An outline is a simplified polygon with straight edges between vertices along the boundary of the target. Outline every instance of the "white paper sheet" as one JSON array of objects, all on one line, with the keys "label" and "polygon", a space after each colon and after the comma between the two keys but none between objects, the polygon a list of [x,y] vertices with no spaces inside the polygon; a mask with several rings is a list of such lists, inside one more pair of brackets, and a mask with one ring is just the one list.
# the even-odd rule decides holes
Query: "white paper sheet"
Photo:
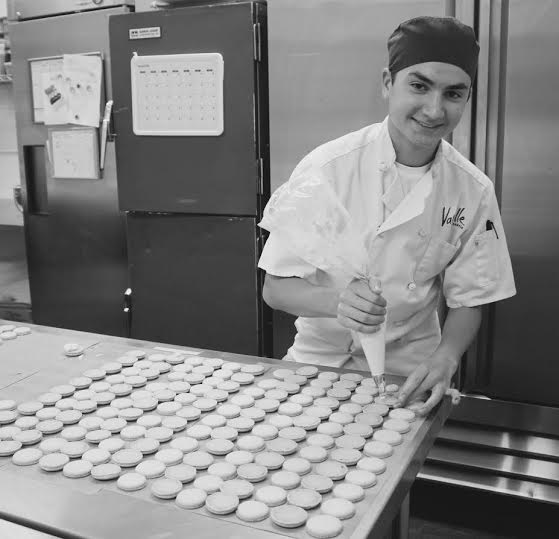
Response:
[{"label": "white paper sheet", "polygon": [[52,169],[54,178],[68,178],[97,179],[99,176],[99,166],[97,132],[96,128],[85,128],[79,129],[74,128],[72,129],[59,129],[50,131],[50,148]]},{"label": "white paper sheet", "polygon": [[100,111],[101,103],[100,99],[102,71],[102,61],[99,56],[91,55],[63,55],[63,69],[65,80],[68,86],[69,98],[69,123],[94,127],[98,127],[100,122]]},{"label": "white paper sheet", "polygon": [[45,95],[43,91],[43,74],[50,73],[58,73],[62,74],[62,57],[39,60],[30,59],[30,65],[32,92],[33,109],[34,113],[33,121],[37,123],[44,122],[44,113],[43,96]]},{"label": "white paper sheet", "polygon": [[41,75],[41,81],[40,90],[42,97],[42,117],[45,125],[67,124],[69,120],[68,95],[68,88],[65,82],[62,72],[51,71],[53,72],[43,72]]}]

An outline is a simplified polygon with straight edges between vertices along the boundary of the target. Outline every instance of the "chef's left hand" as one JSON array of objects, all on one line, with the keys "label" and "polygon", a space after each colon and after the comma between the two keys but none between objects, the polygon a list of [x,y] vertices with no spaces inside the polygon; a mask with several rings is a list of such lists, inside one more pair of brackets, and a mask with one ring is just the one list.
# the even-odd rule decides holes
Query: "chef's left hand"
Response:
[{"label": "chef's left hand", "polygon": [[416,368],[408,378],[400,390],[398,395],[399,401],[398,405],[403,406],[412,401],[418,398],[427,391],[431,391],[431,395],[422,407],[415,412],[419,415],[427,415],[433,407],[437,405],[444,396],[451,384],[451,380],[460,360],[438,349],[431,357]]}]

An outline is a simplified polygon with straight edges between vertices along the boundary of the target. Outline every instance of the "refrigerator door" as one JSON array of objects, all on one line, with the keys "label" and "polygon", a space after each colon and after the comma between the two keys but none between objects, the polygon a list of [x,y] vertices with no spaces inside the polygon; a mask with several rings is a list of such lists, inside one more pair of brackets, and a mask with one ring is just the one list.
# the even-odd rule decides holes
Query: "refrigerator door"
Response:
[{"label": "refrigerator door", "polygon": [[132,337],[150,340],[253,355],[259,355],[261,348],[261,332],[259,326],[260,309],[257,291],[255,219],[251,218],[142,213],[133,211],[127,217],[129,258],[132,293]]},{"label": "refrigerator door", "polygon": [[[167,11],[134,13],[112,18],[110,22],[113,86],[120,207],[125,210],[132,210],[231,215],[257,215],[262,174],[260,160],[267,146],[267,140],[261,140],[258,127],[261,102],[259,80],[265,75],[265,57],[262,53],[262,33],[265,29],[265,4],[247,2],[179,8]],[[204,53],[220,53],[223,58],[224,132],[217,136],[138,136],[133,133],[131,90],[131,59],[136,52],[140,56]],[[171,115],[178,114],[171,104],[165,111]],[[137,35],[152,35],[145,39],[136,39]],[[155,106],[163,106],[162,100],[158,98]]]},{"label": "refrigerator door", "polygon": [[46,125],[34,122],[32,92],[29,59],[60,56],[66,53],[101,52],[104,60],[104,85],[107,93],[102,92],[102,103],[110,97],[110,73],[108,67],[108,20],[110,15],[124,13],[128,9],[123,7],[69,15],[10,24],[12,48],[19,160],[25,203],[24,223],[25,227],[33,321],[39,324],[117,335],[126,335],[126,319],[122,309],[122,297],[127,285],[125,227],[124,217],[118,209],[114,144],[108,143],[104,175],[98,180],[51,178],[45,146],[48,137]]},{"label": "refrigerator door", "polygon": [[542,0],[527,3],[516,0],[509,3],[506,90],[506,101],[502,155],[501,209],[513,266],[518,296],[496,304],[489,350],[490,358],[487,394],[498,398],[553,406],[559,406],[557,383],[559,376],[559,364],[556,360],[557,340],[557,306],[559,302],[559,221],[557,217],[557,202],[559,198],[559,184],[557,180],[557,127],[559,120],[559,58],[557,54],[557,26],[559,22],[559,4]]}]

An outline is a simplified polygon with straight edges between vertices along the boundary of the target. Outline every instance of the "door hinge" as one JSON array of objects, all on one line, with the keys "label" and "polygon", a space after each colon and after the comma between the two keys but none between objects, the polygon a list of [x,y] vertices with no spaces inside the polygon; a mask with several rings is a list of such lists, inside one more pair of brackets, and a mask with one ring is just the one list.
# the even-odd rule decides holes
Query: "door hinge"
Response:
[{"label": "door hinge", "polygon": [[253,24],[253,33],[254,55],[254,60],[260,63],[261,59],[261,28],[260,23]]},{"label": "door hinge", "polygon": [[263,158],[259,158],[257,162],[257,194],[259,195],[263,195],[264,193],[264,167]]}]

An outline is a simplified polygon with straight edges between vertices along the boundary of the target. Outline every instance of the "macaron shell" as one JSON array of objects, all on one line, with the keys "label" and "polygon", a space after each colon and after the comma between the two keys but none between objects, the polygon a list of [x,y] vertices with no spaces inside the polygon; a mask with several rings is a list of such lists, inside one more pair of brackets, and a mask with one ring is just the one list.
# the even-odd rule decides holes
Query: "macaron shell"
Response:
[{"label": "macaron shell", "polygon": [[129,472],[120,476],[117,481],[117,487],[121,490],[128,492],[136,491],[142,489],[146,486],[147,482],[146,478],[142,475],[138,473],[133,472]]},{"label": "macaron shell", "polygon": [[271,519],[274,524],[284,528],[294,528],[304,525],[307,519],[308,514],[305,510],[299,507],[287,504],[276,507],[271,510]]},{"label": "macaron shell", "polygon": [[223,515],[231,513],[235,511],[239,505],[239,499],[236,495],[225,494],[218,492],[207,497],[206,502],[206,507],[212,514]]},{"label": "macaron shell", "polygon": [[318,539],[329,539],[337,536],[343,531],[343,525],[339,518],[329,515],[317,515],[310,518],[307,522],[305,529],[309,535]]},{"label": "macaron shell", "polygon": [[205,503],[207,497],[207,493],[201,489],[195,488],[189,488],[181,491],[177,496],[175,501],[176,505],[184,509],[196,509],[202,507]]},{"label": "macaron shell", "polygon": [[267,518],[270,512],[270,510],[267,505],[261,502],[250,500],[252,501],[248,501],[240,503],[238,507],[236,512],[236,516],[241,520],[248,522],[258,522],[263,520]]}]

